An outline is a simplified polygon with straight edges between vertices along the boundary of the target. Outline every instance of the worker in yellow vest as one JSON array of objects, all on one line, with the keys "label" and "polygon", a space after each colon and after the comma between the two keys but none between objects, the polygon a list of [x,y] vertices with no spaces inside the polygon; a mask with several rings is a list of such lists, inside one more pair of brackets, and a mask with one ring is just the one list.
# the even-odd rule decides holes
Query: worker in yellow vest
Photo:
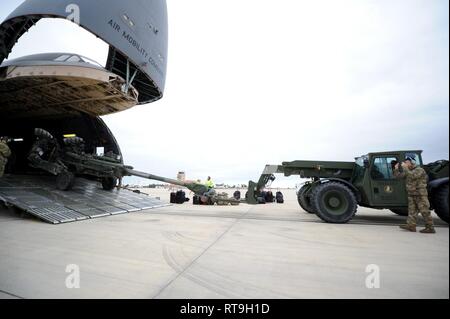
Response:
[{"label": "worker in yellow vest", "polygon": [[208,189],[208,191],[203,195],[210,196],[214,196],[216,193],[214,189],[215,185],[212,180],[210,176],[208,176],[207,181],[206,180],[205,185]]},{"label": "worker in yellow vest", "polygon": [[206,180],[205,185],[209,188],[207,189],[211,189],[215,187],[215,185],[212,180],[210,176],[208,176],[207,181]]}]

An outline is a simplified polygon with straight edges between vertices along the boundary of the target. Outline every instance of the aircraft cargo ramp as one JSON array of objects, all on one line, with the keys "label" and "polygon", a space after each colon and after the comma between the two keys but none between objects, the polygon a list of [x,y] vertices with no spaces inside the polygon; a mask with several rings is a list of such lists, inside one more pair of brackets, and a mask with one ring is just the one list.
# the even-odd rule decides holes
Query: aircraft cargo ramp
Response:
[{"label": "aircraft cargo ramp", "polygon": [[29,176],[9,175],[0,179],[0,200],[6,204],[14,206],[40,219],[49,223],[56,224],[79,221],[95,218],[140,211],[169,205],[156,198],[152,198],[147,195],[135,193],[125,189],[121,190],[107,191],[103,190],[97,182],[79,178],[71,191],[60,191],[55,188],[55,178],[50,176]]}]

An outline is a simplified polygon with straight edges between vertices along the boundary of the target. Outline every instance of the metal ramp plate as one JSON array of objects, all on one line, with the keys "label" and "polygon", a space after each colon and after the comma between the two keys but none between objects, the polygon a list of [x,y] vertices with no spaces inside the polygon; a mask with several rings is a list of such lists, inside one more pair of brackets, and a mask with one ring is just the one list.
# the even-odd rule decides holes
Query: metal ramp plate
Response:
[{"label": "metal ramp plate", "polygon": [[103,190],[97,182],[87,180],[82,178],[78,178],[74,188],[70,191],[60,191],[55,188],[55,178],[50,176],[37,176],[9,175],[0,179],[0,199],[11,205],[15,206],[30,214],[50,223],[55,224],[71,222],[126,213],[167,206],[170,205],[144,194],[138,194],[128,190],[119,190],[107,191]]}]

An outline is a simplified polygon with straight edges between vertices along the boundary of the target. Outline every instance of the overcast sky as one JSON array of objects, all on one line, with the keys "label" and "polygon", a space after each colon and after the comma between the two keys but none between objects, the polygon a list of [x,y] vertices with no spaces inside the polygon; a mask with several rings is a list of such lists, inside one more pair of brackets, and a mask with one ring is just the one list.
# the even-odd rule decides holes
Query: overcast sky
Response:
[{"label": "overcast sky", "polygon": [[[277,164],[287,160],[310,159],[352,161],[355,156],[368,152],[403,149],[423,149],[425,162],[449,158],[449,0],[443,0],[269,0],[168,0],[170,38],[167,81],[164,99],[155,103],[136,107],[125,112],[103,117],[119,141],[126,162],[138,169],[172,177],[180,170],[186,171],[188,178],[197,179],[211,175],[216,182],[236,183],[258,178],[265,164]],[[107,46],[85,31],[65,20],[43,20],[19,41],[10,58],[34,53],[63,51],[82,54],[104,64],[107,54]],[[0,3],[0,17],[2,21],[22,0],[7,0]],[[293,176],[289,181],[294,184],[299,181]],[[278,183],[285,185],[286,179],[280,178]]]}]

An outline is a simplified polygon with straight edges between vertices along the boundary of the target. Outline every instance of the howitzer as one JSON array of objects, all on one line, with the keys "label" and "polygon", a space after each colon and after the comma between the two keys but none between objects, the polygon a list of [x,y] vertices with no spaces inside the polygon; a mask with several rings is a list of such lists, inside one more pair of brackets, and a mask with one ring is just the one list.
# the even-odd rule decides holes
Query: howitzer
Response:
[{"label": "howitzer", "polygon": [[106,156],[100,156],[85,154],[78,154],[70,152],[66,152],[61,160],[69,169],[73,174],[93,176],[100,179],[105,190],[112,190],[116,185],[118,180],[119,180],[126,176],[134,176],[152,180],[155,180],[174,185],[185,187],[191,191],[198,195],[202,195],[208,191],[208,186],[195,182],[179,181],[179,180],[167,178],[135,170],[132,166],[124,165],[118,160],[114,158]]},{"label": "howitzer", "polygon": [[[64,191],[69,190],[74,186],[76,176],[84,176],[90,178],[94,178],[100,181],[104,190],[110,190],[115,189],[119,180],[119,189],[123,177],[128,176],[134,176],[163,182],[187,188],[197,196],[201,197],[202,203],[224,203],[239,204],[240,201],[233,199],[229,199],[227,194],[218,194],[212,189],[201,183],[190,181],[182,181],[159,176],[135,170],[132,166],[124,165],[117,155],[109,153],[103,156],[99,156],[85,153],[85,144],[83,139],[79,137],[70,137],[64,139],[64,146],[62,149],[57,140],[48,132],[42,129],[36,128],[35,133],[37,140],[33,146],[29,156],[30,166],[44,170],[56,176],[56,180],[57,188]],[[48,154],[44,160],[41,156],[46,154]]]},{"label": "howitzer", "polygon": [[183,181],[167,178],[152,174],[135,170],[132,166],[125,165],[119,160],[109,156],[99,156],[87,154],[79,154],[71,152],[65,152],[61,160],[68,169],[68,171],[61,174],[57,180],[57,185],[60,190],[69,190],[74,185],[75,175],[83,175],[97,178],[101,181],[103,189],[107,190],[111,190],[115,188],[119,179],[119,181],[126,176],[134,176],[146,179],[155,180],[174,185],[185,187],[197,195],[205,198],[205,202],[216,203],[224,203],[239,204],[238,200],[225,198],[222,194],[217,194],[209,189],[206,185],[197,182],[189,181]]},{"label": "howitzer", "polygon": [[[37,140],[33,146],[29,156],[30,166],[44,170],[56,176],[56,185],[58,189],[66,191],[71,189],[74,185],[76,176],[84,176],[98,179],[102,184],[103,190],[111,190],[116,187],[118,180],[120,188],[123,176],[135,176],[147,179],[155,180],[174,185],[185,187],[191,191],[196,195],[201,197],[203,202],[212,203],[225,203],[238,204],[239,201],[232,199],[228,199],[226,194],[218,194],[212,189],[201,183],[190,181],[182,181],[155,175],[135,170],[132,166],[124,165],[118,156],[112,153],[108,153],[103,156],[84,153],[85,146],[84,141],[81,137],[70,137],[64,139],[64,146],[62,149],[57,140],[48,132],[42,129],[36,128],[35,133]],[[45,161],[41,156],[47,153]]]}]

